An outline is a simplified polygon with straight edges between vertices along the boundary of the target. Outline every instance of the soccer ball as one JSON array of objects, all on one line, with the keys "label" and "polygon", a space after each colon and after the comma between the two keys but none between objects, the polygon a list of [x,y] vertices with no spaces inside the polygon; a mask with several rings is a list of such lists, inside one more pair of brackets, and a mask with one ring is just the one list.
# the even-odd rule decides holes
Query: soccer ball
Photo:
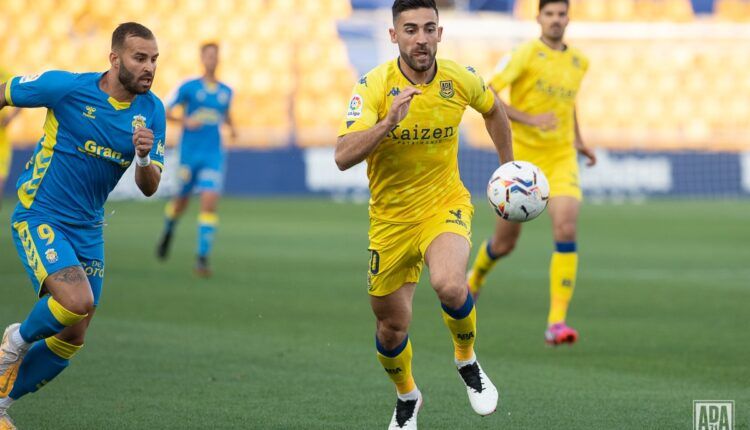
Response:
[{"label": "soccer ball", "polygon": [[487,194],[490,205],[495,212],[502,218],[510,221],[521,222],[532,220],[541,214],[547,206],[550,191],[547,179],[541,170],[532,163],[525,161],[512,161],[501,165],[492,175],[488,183]]}]

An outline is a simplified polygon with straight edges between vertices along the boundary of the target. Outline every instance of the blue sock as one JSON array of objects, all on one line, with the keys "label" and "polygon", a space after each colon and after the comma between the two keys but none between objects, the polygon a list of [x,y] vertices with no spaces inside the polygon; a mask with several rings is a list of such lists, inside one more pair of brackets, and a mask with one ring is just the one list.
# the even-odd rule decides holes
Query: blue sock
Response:
[{"label": "blue sock", "polygon": [[492,260],[496,260],[500,258],[500,256],[496,255],[495,256],[492,252],[491,245],[491,239],[488,239],[487,241],[486,250],[487,256]]},{"label": "blue sock", "polygon": [[26,319],[21,325],[20,332],[22,338],[29,343],[52,336],[60,332],[66,327],[75,325],[88,315],[79,315],[69,311],[60,305],[55,299],[50,296],[45,296],[37,302]]},{"label": "blue sock", "polygon": [[198,239],[198,257],[206,257],[210,254],[213,244],[215,236],[216,228],[218,221],[218,217],[213,213],[202,212],[199,216]]},{"label": "blue sock", "polygon": [[165,218],[165,225],[164,230],[166,235],[171,235],[173,231],[176,224],[176,219],[173,219]]},{"label": "blue sock", "polygon": [[46,340],[38,341],[34,343],[25,356],[19,369],[18,375],[13,387],[9,395],[10,398],[16,400],[29,393],[33,393],[51,381],[63,371],[69,364],[69,359],[81,347],[68,344],[56,338],[51,337],[52,341]]}]

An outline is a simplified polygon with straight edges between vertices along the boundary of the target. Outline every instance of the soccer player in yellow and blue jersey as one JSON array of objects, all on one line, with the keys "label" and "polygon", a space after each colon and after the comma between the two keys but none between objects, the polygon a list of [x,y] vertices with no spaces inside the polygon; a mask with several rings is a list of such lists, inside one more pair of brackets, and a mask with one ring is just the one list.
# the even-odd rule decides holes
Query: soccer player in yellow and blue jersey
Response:
[{"label": "soccer player in yellow and blue jersey", "polygon": [[[181,187],[177,197],[169,202],[165,210],[165,228],[157,247],[157,256],[162,260],[167,258],[176,223],[187,207],[191,193],[196,189],[200,194],[200,212],[198,222],[198,246],[195,270],[199,276],[207,276],[211,274],[207,259],[213,246],[218,220],[216,210],[223,185],[225,158],[221,140],[220,129],[223,123],[228,126],[232,138],[236,138],[236,131],[231,120],[230,107],[233,93],[230,87],[217,79],[216,72],[219,61],[219,46],[215,43],[207,43],[201,46],[201,61],[205,71],[202,77],[190,80],[181,85],[172,99],[168,101],[167,117],[171,120],[179,121],[184,125],[180,146],[180,167],[179,172]],[[178,117],[173,114],[176,106],[181,106],[183,110],[182,116]]]},{"label": "soccer player in yellow and blue jersey", "polygon": [[[12,145],[7,135],[6,128],[17,115],[21,111],[18,109],[13,109],[8,112],[4,111],[0,111],[0,208],[2,204],[2,198],[6,180],[8,176],[12,159]],[[7,73],[0,69],[0,84],[5,83],[10,77]]]},{"label": "soccer player in yellow and blue jersey", "polygon": [[370,208],[368,293],[376,321],[375,342],[379,361],[396,387],[397,401],[389,429],[415,429],[422,397],[412,373],[412,345],[407,333],[412,315],[412,300],[424,263],[429,267],[431,284],[441,302],[443,318],[454,344],[454,360],[474,410],[481,415],[491,414],[497,408],[498,392],[477,361],[474,349],[476,334],[476,310],[466,282],[465,272],[469,256],[473,209],[468,192],[461,182],[458,169],[458,128],[465,110],[468,106],[483,114],[488,131],[503,162],[513,159],[508,120],[500,102],[474,71],[449,60],[436,60],[437,45],[442,33],[434,0],[396,0],[392,7],[394,28],[390,29],[391,42],[398,44],[400,56],[373,69],[359,80],[349,104],[346,118],[340,127],[334,160],[342,171],[366,160],[371,195]]},{"label": "soccer player in yellow and blue jersey", "polygon": [[13,238],[19,255],[40,300],[21,324],[12,324],[5,330],[0,349],[0,429],[15,429],[6,411],[12,403],[48,383],[67,367],[71,358],[82,348],[85,334],[99,302],[105,270],[103,234],[103,206],[109,194],[130,165],[135,162],[135,182],[144,195],[153,195],[158,188],[163,162],[166,119],[163,104],[150,90],[155,75],[158,50],[155,38],[150,30],[138,23],[125,23],[117,27],[112,35],[111,66],[107,72],[77,74],[61,71],[51,71],[36,75],[13,78],[0,87],[0,109],[6,106],[47,108],[44,133],[18,182],[19,202],[11,218]]},{"label": "soccer player in yellow and blue jersey", "polygon": [[[542,32],[541,38],[523,44],[500,62],[499,71],[492,79],[489,85],[497,92],[510,85],[510,105],[505,107],[512,122],[514,155],[519,160],[531,161],[542,169],[550,182],[550,197],[548,209],[552,222],[555,246],[550,265],[550,285],[551,301],[545,340],[549,344],[574,343],[578,337],[578,332],[566,324],[567,309],[575,286],[578,261],[576,235],[581,193],[577,160],[577,152],[586,157],[590,166],[596,162],[595,153],[582,142],[575,110],[576,95],[588,67],[588,59],[579,51],[563,42],[563,37],[568,21],[568,0],[540,0],[538,19]],[[468,277],[472,293],[477,297],[487,274],[498,260],[512,251],[520,235],[522,225],[498,218],[494,236],[482,244]]]}]

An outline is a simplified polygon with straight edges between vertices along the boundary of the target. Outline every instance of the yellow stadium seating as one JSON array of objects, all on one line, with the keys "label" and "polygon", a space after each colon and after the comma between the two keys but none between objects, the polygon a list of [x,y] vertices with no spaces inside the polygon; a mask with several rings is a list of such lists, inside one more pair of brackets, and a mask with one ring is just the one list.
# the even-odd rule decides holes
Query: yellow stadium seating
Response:
[{"label": "yellow stadium seating", "polygon": [[[650,21],[688,21],[693,19],[693,13],[690,0],[570,0],[570,15],[572,20],[591,21],[629,21],[633,20]],[[518,18],[529,20],[534,19],[538,12],[539,0],[517,0],[515,7],[515,14]]]},{"label": "yellow stadium seating", "polygon": [[750,21],[750,1],[746,0],[716,0],[715,7],[715,17],[720,20],[742,22]]},{"label": "yellow stadium seating", "polygon": [[[131,19],[148,23],[157,36],[161,53],[154,91],[164,99],[184,80],[201,74],[198,45],[210,40],[221,44],[220,77],[235,89],[234,120],[241,132],[236,146],[271,146],[288,144],[292,130],[299,145],[332,145],[356,76],[348,58],[346,47],[337,34],[336,21],[352,13],[349,0],[111,0],[15,0],[3,2],[3,11],[0,15],[0,67],[20,75],[53,68],[77,71],[107,70],[111,31],[118,23]],[[570,41],[588,55],[592,63],[578,97],[578,114],[586,139],[597,146],[659,149],[678,147],[748,149],[747,122],[750,117],[750,47],[729,38],[691,41],[665,39],[653,40],[633,38],[591,38]],[[683,21],[693,19],[688,0],[572,0],[571,13],[574,20],[603,21]],[[490,77],[498,62],[518,41],[471,40],[470,50],[465,39],[445,38],[439,54],[476,68],[484,77]],[[11,137],[18,143],[32,144],[42,134],[43,110],[28,110],[11,126]],[[750,0],[716,0],[716,20],[750,21]],[[490,145],[482,118],[469,109],[464,126],[471,143]],[[515,16],[534,20],[539,0],[517,0]],[[175,127],[170,127],[170,136],[175,136]]]},{"label": "yellow stadium seating", "polygon": [[[14,73],[25,74],[53,68],[77,71],[106,70],[111,32],[118,23],[134,20],[149,26],[156,34],[161,53],[157,75],[153,90],[165,98],[184,80],[201,74],[198,45],[207,41],[216,41],[222,46],[220,76],[235,89],[234,120],[241,130],[238,145],[286,145],[292,127],[314,126],[332,135],[342,109],[333,114],[333,106],[344,107],[355,75],[336,31],[335,20],[347,17],[352,12],[349,0],[111,0],[16,0],[3,3],[3,12],[0,16],[0,37],[4,46],[0,53],[0,64]],[[24,113],[11,131],[14,141],[30,143],[37,139],[42,122],[33,111]],[[306,118],[295,120],[291,102],[296,98],[314,101],[315,112],[323,117],[315,123]],[[315,144],[330,143],[330,138],[319,138]],[[332,101],[320,102],[330,96]]]}]

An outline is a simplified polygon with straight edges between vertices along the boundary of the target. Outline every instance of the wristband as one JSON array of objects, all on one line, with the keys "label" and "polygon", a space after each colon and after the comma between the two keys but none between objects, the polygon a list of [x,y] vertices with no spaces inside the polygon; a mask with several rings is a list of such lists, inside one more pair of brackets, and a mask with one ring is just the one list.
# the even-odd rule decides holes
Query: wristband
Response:
[{"label": "wristband", "polygon": [[150,165],[151,163],[150,155],[148,154],[144,157],[140,157],[136,152],[135,161],[138,167],[146,167]]}]

